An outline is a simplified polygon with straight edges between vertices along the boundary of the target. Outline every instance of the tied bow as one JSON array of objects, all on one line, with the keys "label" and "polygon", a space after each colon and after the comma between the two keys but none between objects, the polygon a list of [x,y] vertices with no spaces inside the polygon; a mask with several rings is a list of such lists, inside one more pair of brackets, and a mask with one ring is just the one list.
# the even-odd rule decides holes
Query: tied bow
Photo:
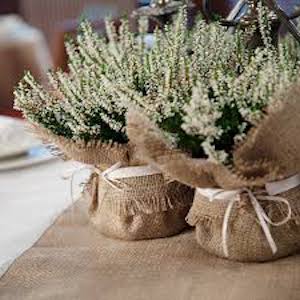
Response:
[{"label": "tied bow", "polygon": [[[247,188],[238,189],[238,190],[229,191],[221,189],[204,189],[198,188],[197,191],[199,193],[210,201],[228,201],[228,205],[225,212],[222,228],[222,245],[224,254],[227,258],[229,255],[227,240],[229,221],[234,204],[241,201],[241,195],[247,194],[254,209],[260,225],[271,249],[274,255],[278,250],[277,246],[272,236],[269,226],[280,226],[285,224],[292,218],[292,210],[288,200],[282,197],[276,196],[277,195],[292,189],[300,185],[300,174],[296,175],[284,180],[266,184],[266,190],[254,192]],[[259,202],[268,201],[275,203],[283,203],[287,208],[287,214],[282,220],[275,222],[269,217]]]}]

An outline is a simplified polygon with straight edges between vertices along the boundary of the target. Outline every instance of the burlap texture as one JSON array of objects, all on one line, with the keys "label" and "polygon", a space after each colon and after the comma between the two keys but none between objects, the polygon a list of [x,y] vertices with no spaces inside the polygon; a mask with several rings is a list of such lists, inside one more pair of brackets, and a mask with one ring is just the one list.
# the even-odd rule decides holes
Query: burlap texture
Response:
[{"label": "burlap texture", "polygon": [[[273,254],[260,224],[257,218],[256,213],[249,199],[247,194],[243,194],[240,202],[235,203],[230,216],[227,237],[227,242],[229,254],[228,259],[246,262],[260,262],[272,260],[294,254],[300,250],[300,186],[278,195],[288,200],[292,210],[292,218],[286,224],[279,226],[275,226],[269,225],[270,231],[278,249],[277,253]],[[209,201],[200,193],[196,193],[193,205],[188,215],[187,220],[191,226],[196,226],[196,238],[201,247],[211,253],[221,257],[225,257],[222,245],[222,228],[228,201]],[[261,204],[269,217],[276,222],[282,220],[287,213],[287,208],[282,204],[263,201]]]},{"label": "burlap texture", "polygon": [[299,136],[300,128],[300,83],[297,83],[288,91],[283,95],[277,97],[277,98],[268,109],[265,119],[255,128],[249,133],[245,142],[234,151],[234,162],[232,167],[227,167],[202,159],[194,159],[181,151],[173,148],[168,143],[158,128],[148,121],[144,115],[136,111],[130,111],[127,118],[128,122],[127,130],[130,140],[137,146],[138,154],[145,161],[154,164],[164,172],[173,178],[188,185],[195,187],[220,187],[224,189],[235,189],[243,187],[263,187],[265,183],[282,179],[290,176],[300,171],[300,140]]},{"label": "burlap texture", "polygon": [[90,214],[92,222],[99,232],[109,237],[126,240],[133,240],[150,239],[171,236],[179,233],[185,229],[187,225],[185,218],[191,206],[194,195],[194,189],[174,181],[170,182],[161,174],[149,175],[138,177],[134,177],[119,179],[116,187],[103,180],[101,176],[94,174],[91,178],[89,192],[85,194],[91,199]]},{"label": "burlap texture", "polygon": [[7,300],[123,300],[235,300],[300,300],[299,284],[300,280],[300,254],[270,263],[258,264],[240,263],[219,259],[200,249],[194,238],[194,231],[189,231],[169,238],[131,242],[111,239],[99,234],[89,223],[89,218],[87,214],[87,201],[78,201],[76,205],[59,219],[32,248],[16,260],[9,270],[0,280],[0,300]]},{"label": "burlap texture", "polygon": [[51,144],[55,145],[53,150],[54,154],[58,154],[67,159],[71,159],[83,163],[97,166],[104,170],[117,162],[121,162],[125,165],[132,163],[137,163],[137,161],[133,162],[133,148],[129,144],[105,143],[98,141],[91,141],[87,143],[84,141],[75,141],[66,138],[62,136],[57,136],[53,134],[48,130],[44,128],[39,127],[35,125],[30,125],[30,130],[47,144],[51,143]]}]

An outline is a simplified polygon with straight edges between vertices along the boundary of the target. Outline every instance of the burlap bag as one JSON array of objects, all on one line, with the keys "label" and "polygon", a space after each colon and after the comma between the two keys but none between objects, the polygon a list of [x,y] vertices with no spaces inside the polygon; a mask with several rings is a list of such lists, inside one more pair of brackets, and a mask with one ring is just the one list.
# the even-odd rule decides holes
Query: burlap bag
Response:
[{"label": "burlap bag", "polygon": [[[260,262],[272,260],[292,254],[300,249],[300,203],[299,199],[300,191],[300,186],[278,195],[288,200],[292,210],[292,215],[290,220],[284,224],[279,226],[269,226],[270,232],[277,246],[277,252],[273,253],[252,205],[246,192],[242,194],[240,202],[235,202],[231,211],[228,224],[226,241],[224,241],[223,232],[225,215],[230,201],[215,201],[211,202],[199,192],[196,193],[193,205],[188,215],[187,220],[191,226],[196,226],[196,237],[200,246],[209,252],[215,255],[233,260],[249,262],[249,261]],[[266,214],[271,218],[272,222],[279,222],[284,219],[287,214],[287,207],[281,203],[274,204],[266,201],[266,203],[261,203]],[[228,250],[228,257],[224,249],[224,242],[226,242]]]},{"label": "burlap bag", "polygon": [[[137,147],[140,155],[146,161],[154,165],[173,178],[183,183],[196,188],[219,188],[225,190],[235,190],[247,188],[254,192],[258,189],[265,189],[265,185],[270,182],[282,180],[300,172],[300,98],[300,84],[298,83],[283,95],[277,97],[268,109],[265,119],[249,133],[247,139],[234,152],[234,161],[233,166],[229,168],[203,159],[194,159],[177,149],[172,148],[158,129],[137,112],[130,112],[128,116],[128,136]],[[228,258],[243,261],[263,261],[288,255],[300,250],[299,239],[299,225],[297,221],[300,211],[297,205],[300,200],[300,190],[298,188],[286,192],[284,195],[276,195],[287,199],[292,209],[292,219],[284,225],[278,226],[269,225],[271,233],[279,250],[275,254],[271,253],[254,209],[249,202],[248,196],[242,195],[243,200],[239,204],[235,204],[230,220],[228,240],[230,250]],[[189,222],[197,227],[197,235],[200,245],[212,253],[224,257],[221,247],[220,233],[224,216],[224,210],[228,203],[220,202],[207,202],[197,196],[192,210],[189,216]],[[278,204],[271,201],[266,204],[258,199],[259,204],[264,208],[267,215],[272,211],[276,210]]]},{"label": "burlap bag", "polygon": [[[104,179],[102,174],[94,173],[91,179],[88,196],[92,198],[90,210],[91,222],[99,232],[109,237],[126,240],[134,240],[149,239],[165,237],[177,234],[184,230],[187,226],[185,218],[191,206],[194,195],[194,190],[177,182],[166,179],[160,172],[154,171],[149,167],[128,167],[119,169],[123,175],[114,179]],[[124,171],[126,174],[124,178]]]},{"label": "burlap bag", "polygon": [[[128,240],[135,240],[165,237],[179,233],[188,226],[185,218],[191,206],[194,194],[193,189],[180,183],[168,180],[158,171],[145,166],[139,167],[143,163],[134,156],[134,147],[129,144],[120,145],[111,143],[106,144],[95,141],[87,143],[83,142],[75,142],[66,138],[57,136],[42,128],[33,127],[32,131],[45,141],[54,145],[53,151],[57,154],[61,154],[67,159],[71,159],[94,166],[95,170],[85,188],[85,194],[90,202],[90,215],[91,223],[103,234],[113,238]],[[103,176],[113,164],[119,164],[118,169],[124,170],[126,166],[127,173],[134,172],[132,176],[111,181]],[[134,176],[135,169],[146,169],[146,174]]]}]

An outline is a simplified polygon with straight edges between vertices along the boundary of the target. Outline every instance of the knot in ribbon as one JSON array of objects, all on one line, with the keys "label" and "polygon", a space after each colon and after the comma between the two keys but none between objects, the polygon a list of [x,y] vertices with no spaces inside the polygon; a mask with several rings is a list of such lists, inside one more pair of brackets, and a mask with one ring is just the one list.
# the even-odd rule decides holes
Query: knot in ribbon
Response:
[{"label": "knot in ribbon", "polygon": [[[224,254],[227,258],[229,255],[227,240],[229,222],[233,207],[236,202],[240,202],[242,194],[246,194],[249,198],[265,236],[274,255],[278,250],[277,246],[272,236],[270,229],[270,225],[275,226],[280,226],[286,224],[292,218],[292,211],[291,206],[288,200],[282,197],[276,196],[277,195],[292,189],[300,185],[300,174],[296,175],[284,180],[266,184],[266,190],[258,191],[253,191],[248,188],[243,188],[231,191],[220,189],[205,189],[197,188],[197,192],[206,198],[211,202],[218,200],[221,201],[229,201],[225,211],[222,228],[222,245]],[[275,203],[280,203],[285,205],[287,209],[286,216],[281,220],[277,222],[274,221],[269,217],[259,202],[268,201]]]}]

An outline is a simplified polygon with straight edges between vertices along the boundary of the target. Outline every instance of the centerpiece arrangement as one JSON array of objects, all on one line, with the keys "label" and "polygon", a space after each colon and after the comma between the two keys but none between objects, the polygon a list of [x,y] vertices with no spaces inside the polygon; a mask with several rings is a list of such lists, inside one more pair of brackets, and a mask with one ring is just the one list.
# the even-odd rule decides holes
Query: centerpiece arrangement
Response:
[{"label": "centerpiece arrangement", "polygon": [[[300,110],[299,91],[300,47],[294,39],[284,38],[275,47],[270,22],[273,16],[259,1],[256,22],[246,27],[237,27],[233,33],[216,23],[207,24],[203,19],[196,20],[193,28],[188,29],[186,7],[181,8],[173,23],[154,31],[154,43],[150,48],[145,42],[148,26],[146,19],[140,19],[138,34],[132,33],[125,19],[118,29],[111,21],[106,24],[107,37],[99,37],[87,23],[83,23],[76,43],[66,43],[70,59],[68,75],[59,71],[49,73],[49,88],[42,88],[28,73],[16,89],[16,107],[21,110],[39,135],[57,145],[66,156],[97,167],[90,180],[89,189],[92,196],[91,220],[101,231],[109,236],[126,239],[136,239],[162,237],[178,233],[186,227],[184,219],[188,212],[196,189],[193,205],[187,217],[188,224],[196,227],[197,240],[203,248],[219,256],[242,261],[264,261],[291,254],[300,249],[300,228],[299,224],[300,206],[300,163],[299,150]],[[261,41],[256,48],[248,46],[253,34],[260,34]]]}]

